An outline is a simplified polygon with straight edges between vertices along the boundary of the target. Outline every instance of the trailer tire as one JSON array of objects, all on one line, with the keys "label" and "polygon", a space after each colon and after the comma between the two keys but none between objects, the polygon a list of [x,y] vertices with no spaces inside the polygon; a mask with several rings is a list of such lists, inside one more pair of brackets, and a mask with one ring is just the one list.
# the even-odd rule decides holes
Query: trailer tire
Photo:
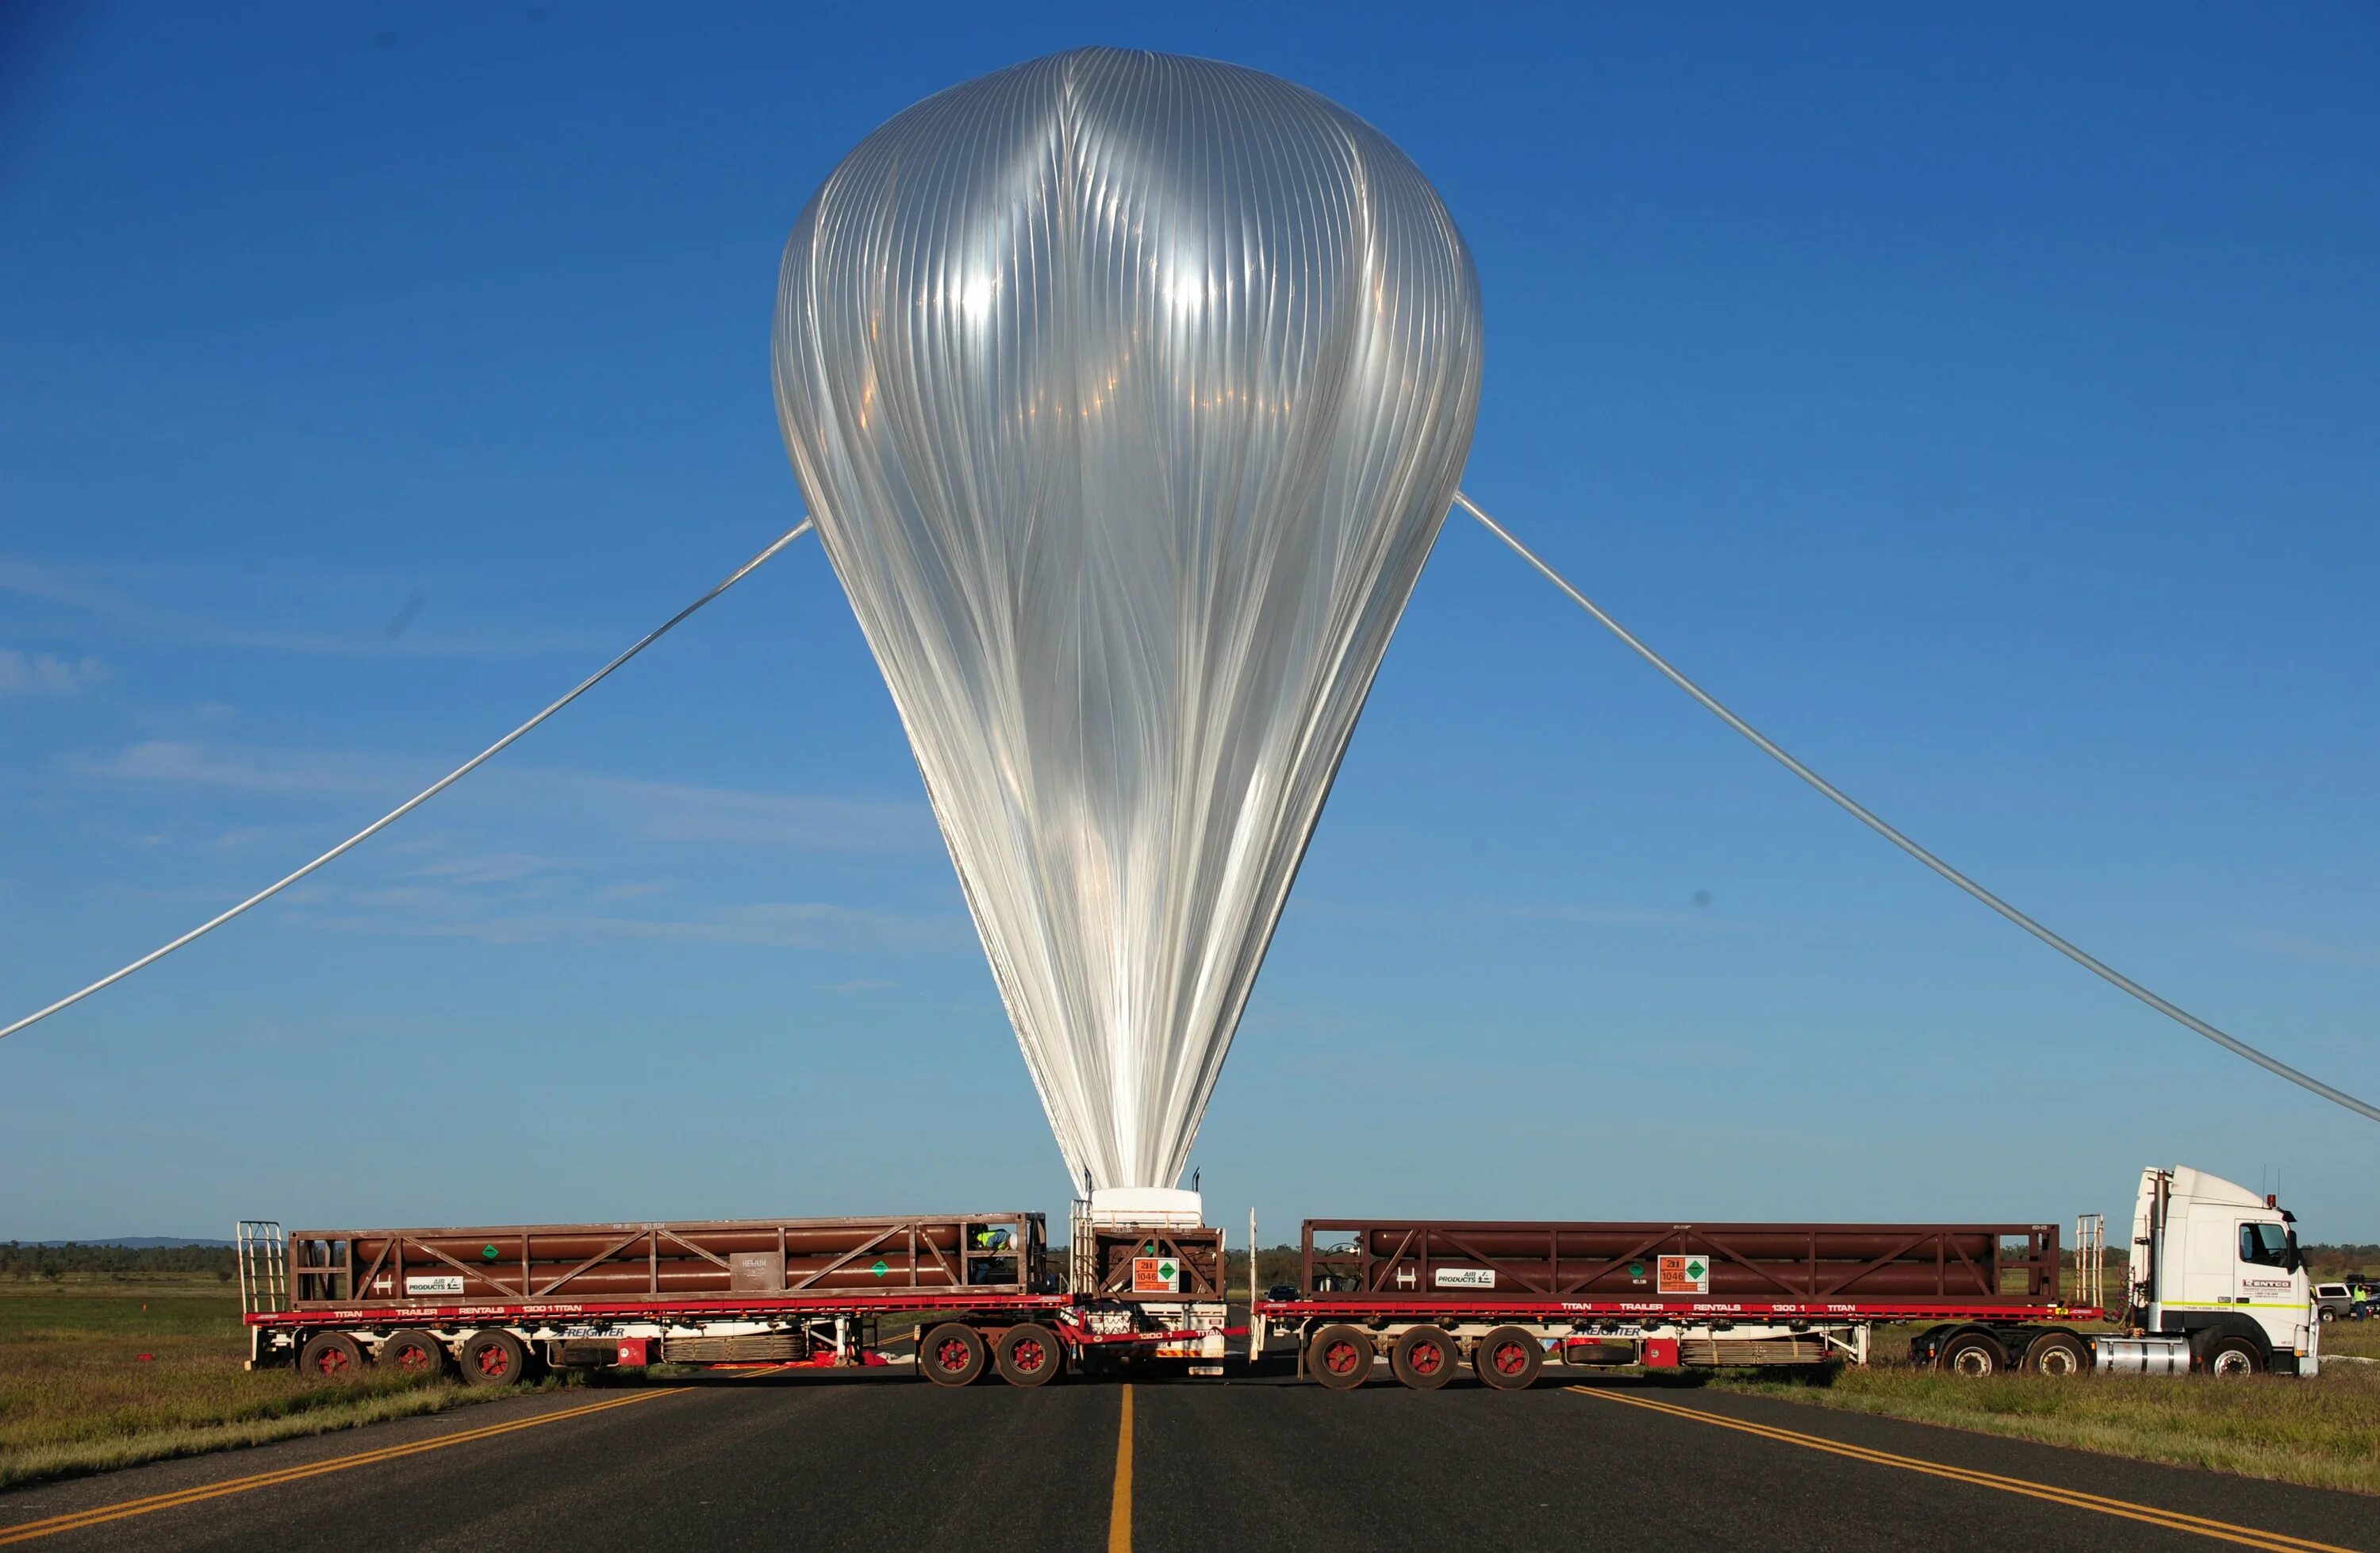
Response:
[{"label": "trailer tire", "polygon": [[996,1366],[1002,1379],[1013,1386],[1028,1388],[1041,1386],[1056,1378],[1062,1369],[1062,1351],[1055,1333],[1039,1324],[1026,1324],[1009,1328],[999,1338],[994,1350]]},{"label": "trailer tire", "polygon": [[987,1349],[980,1333],[961,1323],[944,1323],[929,1330],[918,1351],[917,1363],[929,1380],[945,1387],[962,1387],[975,1382],[986,1369]]},{"label": "trailer tire", "polygon": [[498,1328],[480,1330],[464,1342],[461,1351],[461,1369],[466,1384],[481,1387],[499,1387],[518,1384],[528,1375],[528,1356],[525,1345],[509,1331]]},{"label": "trailer tire", "polygon": [[1939,1369],[1969,1378],[1984,1378],[2002,1373],[2008,1366],[2007,1355],[1998,1341],[1985,1331],[1973,1330],[1957,1334],[1942,1344],[1937,1363]]},{"label": "trailer tire", "polygon": [[1489,1388],[1511,1390],[1525,1389],[1536,1380],[1543,1362],[1543,1347],[1533,1334],[1515,1326],[1493,1329],[1474,1347],[1474,1368],[1479,1379]]},{"label": "trailer tire", "polygon": [[382,1343],[375,1363],[378,1367],[407,1375],[434,1378],[444,1375],[448,1367],[448,1354],[443,1343],[432,1334],[419,1329],[406,1329],[395,1333]]},{"label": "trailer tire", "polygon": [[363,1369],[363,1352],[356,1341],[343,1333],[322,1331],[309,1339],[300,1352],[298,1363],[298,1372],[311,1379],[338,1380],[352,1378]]},{"label": "trailer tire", "polygon": [[1461,1366],[1459,1344],[1451,1335],[1436,1327],[1415,1327],[1401,1334],[1391,1352],[1391,1370],[1399,1380],[1409,1388],[1427,1390],[1442,1388]]},{"label": "trailer tire", "polygon": [[1307,1369],[1316,1380],[1327,1388],[1344,1390],[1358,1388],[1369,1377],[1377,1354],[1370,1334],[1356,1327],[1338,1325],[1323,1327],[1313,1339],[1307,1350]]},{"label": "trailer tire", "polygon": [[2026,1347],[2021,1366],[2023,1373],[2053,1377],[2067,1377],[2085,1373],[2091,1368],[2091,1357],[2086,1345],[2078,1335],[2063,1330],[2052,1330],[2036,1335]]},{"label": "trailer tire", "polygon": [[2202,1363],[2206,1374],[2217,1377],[2228,1378],[2258,1374],[2266,1367],[2264,1352],[2252,1339],[2234,1334],[2216,1337],[2206,1344]]}]

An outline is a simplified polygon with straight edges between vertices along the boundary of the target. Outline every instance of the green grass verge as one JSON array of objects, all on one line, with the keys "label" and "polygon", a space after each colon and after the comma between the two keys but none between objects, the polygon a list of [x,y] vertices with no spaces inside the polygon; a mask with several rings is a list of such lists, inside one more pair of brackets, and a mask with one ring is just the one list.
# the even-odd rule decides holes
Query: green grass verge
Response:
[{"label": "green grass verge", "polygon": [[245,1371],[246,1341],[236,1298],[211,1278],[68,1278],[26,1290],[0,1290],[0,1488],[438,1412],[505,1393],[374,1373],[336,1384],[302,1381],[293,1371]]},{"label": "green grass verge", "polygon": [[[1876,1351],[1886,1362],[1819,1376],[1725,1371],[1706,1382],[1712,1388],[1966,1429],[2117,1456],[2308,1486],[2380,1494],[2380,1363],[2326,1363],[2316,1378],[2263,1376],[2220,1381],[2203,1376],[2083,1376],[2058,1379],[2015,1375],[1972,1380],[1888,1362],[1905,1348],[1905,1334],[1879,1334]],[[2380,1323],[2345,1323],[2323,1334],[2326,1355],[2380,1350]]]}]

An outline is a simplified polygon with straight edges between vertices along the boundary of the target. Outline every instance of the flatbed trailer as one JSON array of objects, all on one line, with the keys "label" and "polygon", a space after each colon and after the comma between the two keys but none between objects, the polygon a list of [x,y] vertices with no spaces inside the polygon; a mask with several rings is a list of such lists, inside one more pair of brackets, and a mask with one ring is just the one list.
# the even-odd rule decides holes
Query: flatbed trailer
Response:
[{"label": "flatbed trailer", "polygon": [[1211,1256],[1162,1257],[1170,1277],[1143,1293],[1071,1290],[1052,1269],[1040,1214],[1002,1213],[865,1217],[285,1231],[273,1221],[241,1221],[236,1234],[249,1369],[289,1366],[325,1379],[376,1366],[423,1374],[460,1373],[472,1385],[511,1385],[543,1368],[727,1363],[828,1368],[888,1365],[887,1344],[913,1336],[918,1372],[941,1385],[967,1385],[988,1373],[1028,1388],[1125,1353],[1184,1360],[1219,1374],[1224,1339],[1246,1331],[1223,1326],[1220,1304],[1184,1305],[1176,1290],[1196,1287],[1197,1263],[1220,1267],[1220,1234],[1209,1230]]},{"label": "flatbed trailer", "polygon": [[[2092,1365],[2090,1340],[2075,1327],[2105,1314],[2097,1304],[2061,1297],[2059,1230],[2053,1225],[1779,1225],[1330,1219],[1305,1222],[1297,1296],[1253,1303],[1257,1348],[1276,1332],[1295,1339],[1301,1373],[1336,1389],[1362,1385],[1384,1357],[1399,1381],[1423,1390],[1442,1386],[1466,1366],[1490,1388],[1523,1389],[1550,1363],[1583,1367],[1786,1366],[1867,1362],[1876,1326],[1926,1323],[1912,1355],[1971,1375],[2015,1367],[2046,1374],[2074,1374]],[[2095,1259],[2097,1241],[2085,1227],[2083,1253]],[[2096,1260],[2091,1260],[2080,1281],[2095,1288]]]}]

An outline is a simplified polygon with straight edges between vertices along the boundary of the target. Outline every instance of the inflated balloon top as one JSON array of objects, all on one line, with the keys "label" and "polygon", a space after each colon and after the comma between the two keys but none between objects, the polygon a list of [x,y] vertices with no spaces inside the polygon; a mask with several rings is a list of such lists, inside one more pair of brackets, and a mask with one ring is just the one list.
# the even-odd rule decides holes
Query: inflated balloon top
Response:
[{"label": "inflated balloon top", "polygon": [[783,257],[773,350],[780,423],[820,536],[900,710],[1001,992],[1074,1180],[1106,1188],[1174,1184],[1373,676],[1443,520],[1474,432],[1483,347],[1478,286],[1466,249],[1434,189],[1378,131],[1313,92],[1253,70],[1175,56],[1090,48],[1023,64],[929,97],[882,126],[844,159],[803,211]]}]

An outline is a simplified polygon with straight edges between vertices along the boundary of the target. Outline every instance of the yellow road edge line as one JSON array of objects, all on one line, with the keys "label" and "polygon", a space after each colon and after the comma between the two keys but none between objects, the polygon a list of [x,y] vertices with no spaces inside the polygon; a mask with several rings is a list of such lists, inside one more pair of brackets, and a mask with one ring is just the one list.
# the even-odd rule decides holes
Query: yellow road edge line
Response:
[{"label": "yellow road edge line", "polygon": [[2114,1512],[2142,1511],[2214,1534],[2240,1533],[2310,1553],[2355,1553],[2334,1545],[2164,1509],[1963,1467],[1952,1467],[1869,1448],[1650,1400],[1626,1397],[1574,1387],[1575,1391],[1700,1421],[1718,1424],[1797,1444],[1804,1444],[1890,1465],[1955,1476],[1985,1486],[2028,1493],[2054,1495],[2089,1508],[2103,1508]]},{"label": "yellow road edge line", "polygon": [[1134,1395],[1130,1382],[1122,1387],[1120,1422],[1107,1545],[1108,1553],[1131,1553],[1132,1539]]},{"label": "yellow road edge line", "polygon": [[1571,1387],[1585,1394],[1882,1465],[1888,1465],[2157,1524],[2164,1527],[2266,1548],[2319,1553],[2355,1553],[2332,1545],[2176,1511],[2022,1479],[1949,1466],[1670,1404]]},{"label": "yellow road edge line", "polygon": [[1598,1388],[1572,1386],[1566,1390],[1869,1462],[1908,1470],[2161,1526],[2169,1529],[2280,1553],[2357,1553],[2339,1546],[2040,1483],[1947,1465],[1650,1400],[1623,1396]]},{"label": "yellow road edge line", "polygon": [[509,1422],[268,1472],[0,1528],[0,1547],[214,1498],[430,1451],[605,1411],[683,1391],[686,1388],[653,1390]]}]

